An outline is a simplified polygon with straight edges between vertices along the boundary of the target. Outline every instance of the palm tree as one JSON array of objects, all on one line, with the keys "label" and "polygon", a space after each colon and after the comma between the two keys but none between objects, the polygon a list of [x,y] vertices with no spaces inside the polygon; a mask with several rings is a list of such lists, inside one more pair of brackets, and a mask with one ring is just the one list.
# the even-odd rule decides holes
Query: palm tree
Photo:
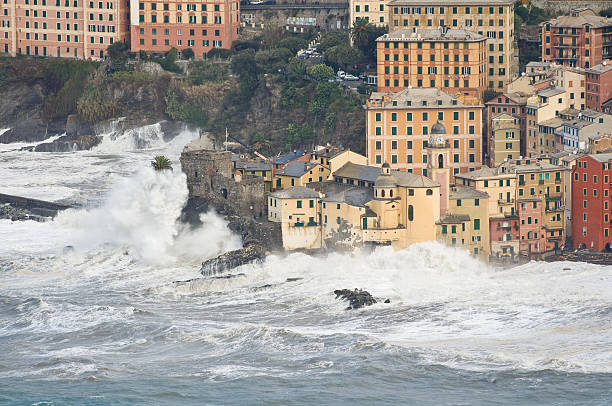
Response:
[{"label": "palm tree", "polygon": [[369,36],[371,30],[375,27],[364,18],[357,18],[354,22],[350,30],[350,34],[354,45],[358,47],[368,46],[367,45],[370,39]]},{"label": "palm tree", "polygon": [[168,170],[172,170],[172,164],[170,160],[164,156],[156,156],[152,162],[151,160],[151,164],[153,168],[157,171]]}]

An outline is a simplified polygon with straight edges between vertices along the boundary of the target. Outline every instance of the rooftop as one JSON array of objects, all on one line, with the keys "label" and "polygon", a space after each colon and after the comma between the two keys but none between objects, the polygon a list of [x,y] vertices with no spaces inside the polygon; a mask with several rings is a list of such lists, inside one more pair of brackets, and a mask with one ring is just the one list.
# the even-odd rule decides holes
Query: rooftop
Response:
[{"label": "rooftop", "polygon": [[[378,167],[354,164],[349,162],[333,173],[333,177],[340,177],[363,180],[373,183],[375,183],[381,174],[381,169]],[[395,180],[398,186],[409,187],[437,187],[440,185],[427,177],[420,175],[392,170],[391,175]]]},{"label": "rooftop", "polygon": [[515,176],[511,173],[502,173],[499,169],[499,167],[493,168],[484,166],[477,170],[464,173],[455,174],[455,178],[463,178],[473,180],[495,179],[506,178],[511,178]]},{"label": "rooftop", "polygon": [[351,206],[358,207],[365,207],[365,204],[373,199],[373,194],[371,188],[357,187],[351,187],[344,190],[334,194],[331,194],[323,199],[323,201],[330,202],[345,203]]},{"label": "rooftop", "polygon": [[447,214],[443,216],[442,216],[438,222],[438,224],[460,224],[464,222],[470,221],[470,216],[465,214]]},{"label": "rooftop", "polygon": [[282,170],[277,175],[281,175],[293,177],[300,177],[317,165],[309,162],[296,161],[292,161]]},{"label": "rooftop", "polygon": [[539,125],[556,128],[561,126],[567,122],[567,121],[557,117],[553,117],[553,118],[540,122]]},{"label": "rooftop", "polygon": [[608,71],[612,70],[612,61],[608,60],[606,60],[594,66],[589,69],[590,72],[604,73]]},{"label": "rooftop", "polygon": [[275,164],[285,164],[298,158],[299,158],[305,154],[305,150],[298,150],[278,157],[272,162]]},{"label": "rooftop", "polygon": [[468,199],[472,198],[477,199],[482,199],[489,198],[489,195],[485,192],[479,191],[470,187],[462,186],[452,186],[449,192],[449,199]]},{"label": "rooftop", "polygon": [[546,161],[537,161],[533,159],[523,159],[519,160],[515,160],[509,161],[504,163],[499,166],[500,170],[505,173],[521,173],[528,172],[551,171],[557,171],[564,170],[568,169],[561,166],[551,164]]},{"label": "rooftop", "polygon": [[553,27],[574,28],[581,28],[585,25],[589,25],[594,28],[599,28],[603,27],[612,26],[612,20],[600,16],[594,15],[583,15],[571,16],[565,15],[556,18],[547,22],[544,22],[539,25],[544,25],[548,23]]},{"label": "rooftop", "polygon": [[275,192],[270,194],[270,196],[281,199],[296,199],[305,198],[303,199],[312,198],[318,198],[320,197],[319,193],[314,190],[304,187],[295,187]]},{"label": "rooftop", "polygon": [[423,108],[458,107],[465,107],[465,105],[459,100],[440,90],[433,88],[407,88],[403,90],[395,93],[373,92],[370,96],[369,101],[373,103],[377,102],[382,104],[377,108],[390,108],[397,109],[398,107]]},{"label": "rooftop", "polygon": [[561,94],[565,92],[563,89],[554,87],[551,87],[537,91],[537,95],[544,97],[553,97],[553,96]]},{"label": "rooftop", "polygon": [[262,161],[236,161],[235,164],[236,169],[243,169],[249,171],[272,171],[272,166],[270,163]]},{"label": "rooftop", "polygon": [[462,29],[443,28],[435,28],[399,29],[387,34],[378,37],[376,41],[416,40],[431,41],[485,41],[486,37],[475,32]]},{"label": "rooftop", "polygon": [[612,153],[602,153],[600,154],[590,154],[589,156],[594,159],[600,162],[610,162],[608,161],[612,160]]}]

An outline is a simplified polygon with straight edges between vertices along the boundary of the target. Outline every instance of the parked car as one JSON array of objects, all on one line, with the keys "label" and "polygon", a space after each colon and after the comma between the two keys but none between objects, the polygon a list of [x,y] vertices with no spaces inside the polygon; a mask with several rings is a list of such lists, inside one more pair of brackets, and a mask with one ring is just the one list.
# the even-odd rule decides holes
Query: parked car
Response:
[{"label": "parked car", "polygon": [[262,0],[251,0],[250,3],[252,5],[259,5],[264,4],[264,1]]},{"label": "parked car", "polygon": [[339,78],[343,78],[347,75],[346,74],[344,71],[340,70],[339,70],[336,75]]},{"label": "parked car", "polygon": [[359,78],[353,75],[349,74],[348,74],[344,76],[344,79],[350,81],[355,81],[359,79]]}]

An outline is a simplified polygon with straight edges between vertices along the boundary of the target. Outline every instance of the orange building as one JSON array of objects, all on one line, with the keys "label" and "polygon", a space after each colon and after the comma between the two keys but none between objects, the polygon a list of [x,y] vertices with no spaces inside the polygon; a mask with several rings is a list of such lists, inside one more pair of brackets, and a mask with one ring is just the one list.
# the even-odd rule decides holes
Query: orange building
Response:
[{"label": "orange building", "polygon": [[449,161],[448,166],[452,169],[451,176],[480,168],[482,164],[482,137],[483,107],[475,97],[465,97],[455,98],[437,89],[418,89],[414,88],[395,93],[373,93],[366,103],[366,132],[367,142],[366,146],[369,165],[380,165],[387,161],[393,169],[429,176],[427,172],[428,160],[426,147],[432,143],[432,127],[437,123],[442,124],[446,133]]},{"label": "orange building", "polygon": [[4,0],[0,6],[0,51],[14,56],[18,54],[61,57],[100,59],[104,57],[107,47],[117,41],[129,41],[128,24],[129,0],[90,1],[82,0]]},{"label": "orange building", "polygon": [[240,20],[240,12],[239,1],[233,0],[214,0],[210,1],[202,0],[170,1],[159,2],[148,0],[133,1],[131,3],[130,16],[131,46],[132,51],[159,52],[167,52],[173,47],[181,51],[188,48],[192,49],[197,57],[201,57],[214,48],[220,48],[229,49],[233,41],[237,39]]},{"label": "orange building", "polygon": [[396,92],[408,87],[421,88],[438,88],[452,94],[458,93],[482,96],[487,86],[487,68],[486,63],[487,52],[486,37],[474,32],[460,29],[443,28],[400,29],[377,38],[377,63],[378,91],[383,92]]}]

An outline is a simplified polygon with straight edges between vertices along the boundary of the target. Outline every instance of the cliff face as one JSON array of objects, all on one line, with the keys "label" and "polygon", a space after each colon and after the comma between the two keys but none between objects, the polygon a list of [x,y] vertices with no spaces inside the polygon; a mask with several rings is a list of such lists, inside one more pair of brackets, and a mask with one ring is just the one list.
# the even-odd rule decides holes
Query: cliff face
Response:
[{"label": "cliff face", "polygon": [[[58,142],[58,147],[40,146],[42,151],[61,151],[79,149],[88,149],[97,144],[97,127],[107,119],[125,116],[130,117],[123,125],[143,126],[166,120],[164,97],[171,79],[163,73],[137,72],[106,77],[101,68],[88,67],[94,74],[87,74],[88,78],[70,88],[70,83],[54,77],[53,69],[57,69],[51,61],[32,59],[0,59],[0,129],[11,128],[0,136],[0,143],[41,141],[51,136],[66,133]],[[69,107],[52,108],[63,103]],[[55,114],[48,114],[52,110]]]}]

